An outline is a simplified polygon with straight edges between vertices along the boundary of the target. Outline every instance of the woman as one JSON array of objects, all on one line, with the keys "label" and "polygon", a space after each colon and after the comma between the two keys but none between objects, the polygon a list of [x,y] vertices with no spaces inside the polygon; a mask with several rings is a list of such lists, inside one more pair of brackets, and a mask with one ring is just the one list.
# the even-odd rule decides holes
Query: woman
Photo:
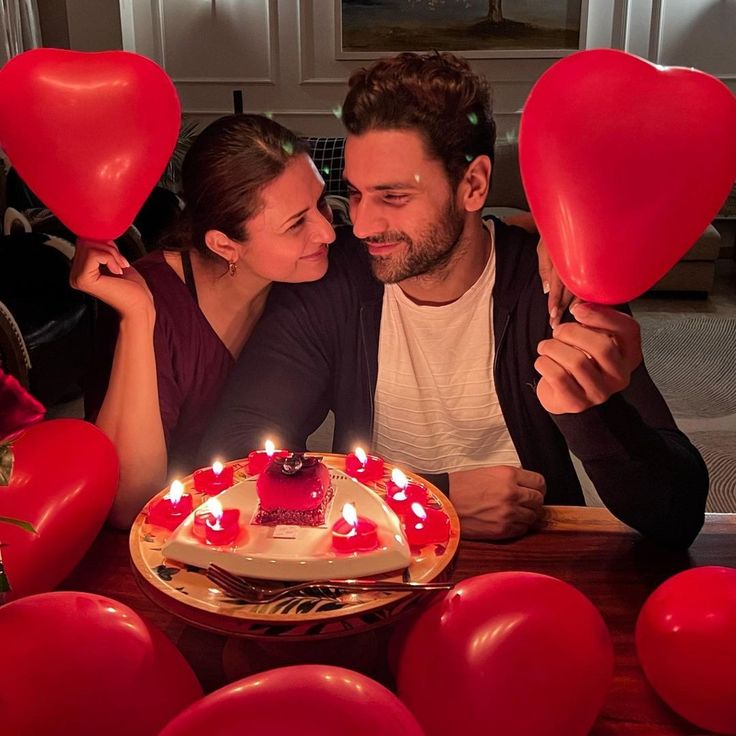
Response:
[{"label": "woman", "polygon": [[137,261],[133,269],[111,243],[79,242],[71,277],[72,285],[110,305],[119,314],[119,330],[107,389],[96,416],[96,423],[115,443],[121,462],[120,488],[110,518],[115,526],[128,527],[144,503],[166,483],[169,469],[188,472],[202,433],[230,369],[260,317],[272,282],[308,282],[323,277],[327,268],[327,245],[335,239],[329,209],[323,200],[324,183],[303,146],[291,132],[267,118],[254,115],[230,115],[213,122],[199,136],[185,157],[182,172],[184,211],[176,231],[163,241],[162,248]]}]

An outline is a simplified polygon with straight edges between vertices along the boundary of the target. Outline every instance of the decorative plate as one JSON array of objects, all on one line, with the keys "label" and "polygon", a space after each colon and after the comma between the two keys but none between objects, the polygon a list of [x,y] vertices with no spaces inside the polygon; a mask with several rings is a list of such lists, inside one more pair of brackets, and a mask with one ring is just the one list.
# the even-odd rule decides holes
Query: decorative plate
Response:
[{"label": "decorative plate", "polygon": [[[378,494],[337,468],[329,467],[333,496],[325,516],[325,523],[319,527],[257,525],[253,523],[258,507],[255,476],[247,478],[216,496],[223,508],[240,510],[240,534],[232,544],[219,547],[204,544],[193,532],[194,512],[173,533],[163,547],[163,554],[168,558],[192,566],[204,568],[213,563],[231,572],[248,577],[284,581],[304,581],[320,579],[343,579],[373,576],[405,569],[411,562],[411,553],[402,531],[399,519]],[[331,528],[340,517],[343,504],[353,502],[360,514],[376,523],[380,545],[373,551],[344,554],[333,552]]]},{"label": "decorative plate", "polygon": [[[278,637],[293,639],[336,636],[379,626],[425,601],[436,593],[402,593],[370,592],[289,596],[266,604],[247,604],[223,592],[206,577],[202,569],[169,559],[162,552],[173,532],[147,523],[147,505],[137,517],[130,534],[130,549],[133,565],[146,594],[164,608],[194,625],[232,635],[263,638]],[[428,486],[432,505],[445,511],[450,519],[450,537],[445,545],[429,545],[419,550],[412,549],[409,565],[403,572],[385,578],[419,582],[441,579],[457,550],[459,539],[459,521],[453,507],[442,493],[419,477],[407,472],[409,478]],[[322,456],[333,477],[344,475],[344,456],[313,453]],[[246,474],[246,462],[241,460],[229,464],[235,468],[235,484],[255,478]],[[183,480],[187,492],[193,494],[195,507],[205,502],[208,497],[195,492],[190,476]],[[387,475],[381,480],[365,484],[381,498],[385,498]],[[149,504],[167,494],[165,488]]]}]

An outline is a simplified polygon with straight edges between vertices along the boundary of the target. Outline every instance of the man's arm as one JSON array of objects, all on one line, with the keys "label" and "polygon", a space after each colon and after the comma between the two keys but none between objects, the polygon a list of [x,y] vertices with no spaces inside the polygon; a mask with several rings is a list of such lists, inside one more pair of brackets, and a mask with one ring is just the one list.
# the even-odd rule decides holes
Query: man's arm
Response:
[{"label": "man's arm", "polygon": [[571,451],[582,461],[602,500],[616,516],[648,537],[672,546],[689,546],[702,526],[708,487],[707,469],[700,455],[685,435],[678,430],[666,404],[649,376],[641,359],[641,345],[638,327],[632,318],[605,307],[578,305],[574,311],[579,323],[567,323],[553,333],[553,339],[540,343],[537,367],[543,377],[538,386],[538,396],[564,435]]}]

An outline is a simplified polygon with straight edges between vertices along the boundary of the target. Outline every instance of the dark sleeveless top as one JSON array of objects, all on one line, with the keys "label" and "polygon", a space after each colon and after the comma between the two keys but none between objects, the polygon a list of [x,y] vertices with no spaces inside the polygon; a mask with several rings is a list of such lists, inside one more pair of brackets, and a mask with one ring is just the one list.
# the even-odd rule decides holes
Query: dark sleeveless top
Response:
[{"label": "dark sleeveless top", "polygon": [[[234,361],[232,357],[199,308],[196,288],[189,252],[181,253],[184,283],[165,260],[163,251],[157,250],[136,261],[134,266],[146,282],[153,297],[156,313],[154,344],[158,381],[159,403],[168,452],[170,473],[187,474],[194,466],[197,448]],[[108,307],[106,320],[100,311],[99,327],[107,323],[96,350],[98,354],[86,399],[87,418],[94,420],[98,412],[107,389],[117,333],[117,317]],[[109,312],[113,314],[113,325],[109,323]]]}]

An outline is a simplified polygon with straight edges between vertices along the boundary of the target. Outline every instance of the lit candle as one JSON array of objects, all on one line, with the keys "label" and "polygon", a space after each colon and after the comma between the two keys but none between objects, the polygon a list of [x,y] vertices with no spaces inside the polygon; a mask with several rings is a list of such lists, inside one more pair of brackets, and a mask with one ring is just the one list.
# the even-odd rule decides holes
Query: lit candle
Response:
[{"label": "lit candle", "polygon": [[427,504],[429,500],[427,489],[423,485],[409,480],[405,474],[398,468],[393,468],[391,475],[391,479],[387,484],[387,494],[386,499],[388,504],[397,515],[402,516],[410,512],[411,504],[416,502],[423,506]]},{"label": "lit candle", "polygon": [[209,495],[215,495],[232,486],[234,477],[234,470],[233,466],[229,466],[225,467],[221,462],[215,461],[211,468],[203,468],[195,471],[193,477],[195,489],[199,492]]},{"label": "lit candle", "polygon": [[149,523],[167,528],[172,531],[192,512],[193,504],[191,495],[184,493],[184,485],[178,480],[174,480],[171,485],[169,491],[163,498],[153,502],[149,508],[147,516]]},{"label": "lit candle", "polygon": [[211,498],[195,510],[192,531],[195,537],[204,542],[207,537],[206,532],[208,520],[214,522],[215,518],[215,511],[221,514],[220,524],[225,527],[229,527],[239,522],[240,513],[239,509],[232,508],[223,510],[221,503],[218,498]]},{"label": "lit candle", "polygon": [[247,461],[248,475],[256,475],[261,473],[273,459],[280,458],[288,456],[289,452],[285,450],[275,450],[275,444],[270,440],[266,440],[263,450],[252,451],[249,455]]},{"label": "lit candle", "polygon": [[343,553],[350,553],[374,550],[378,545],[377,525],[373,522],[358,515],[354,504],[346,503],[342,510],[342,517],[335,522],[332,529],[332,545],[334,550]]},{"label": "lit candle", "polygon": [[235,515],[231,514],[225,517],[225,513],[221,504],[218,500],[213,498],[208,503],[210,513],[210,517],[205,520],[205,538],[207,543],[214,546],[222,546],[232,543],[236,538],[240,532],[239,519],[239,510],[235,509],[229,509],[230,512],[236,512]]},{"label": "lit candle", "polygon": [[441,509],[425,508],[419,503],[413,502],[408,513],[404,517],[404,529],[408,543],[413,547],[421,547],[429,544],[445,542],[449,536],[450,524],[449,517]]},{"label": "lit candle", "polygon": [[359,480],[368,482],[378,480],[382,478],[384,474],[384,460],[376,456],[367,455],[361,447],[356,447],[354,452],[347,454],[345,460],[345,469],[347,474],[352,477]]}]

